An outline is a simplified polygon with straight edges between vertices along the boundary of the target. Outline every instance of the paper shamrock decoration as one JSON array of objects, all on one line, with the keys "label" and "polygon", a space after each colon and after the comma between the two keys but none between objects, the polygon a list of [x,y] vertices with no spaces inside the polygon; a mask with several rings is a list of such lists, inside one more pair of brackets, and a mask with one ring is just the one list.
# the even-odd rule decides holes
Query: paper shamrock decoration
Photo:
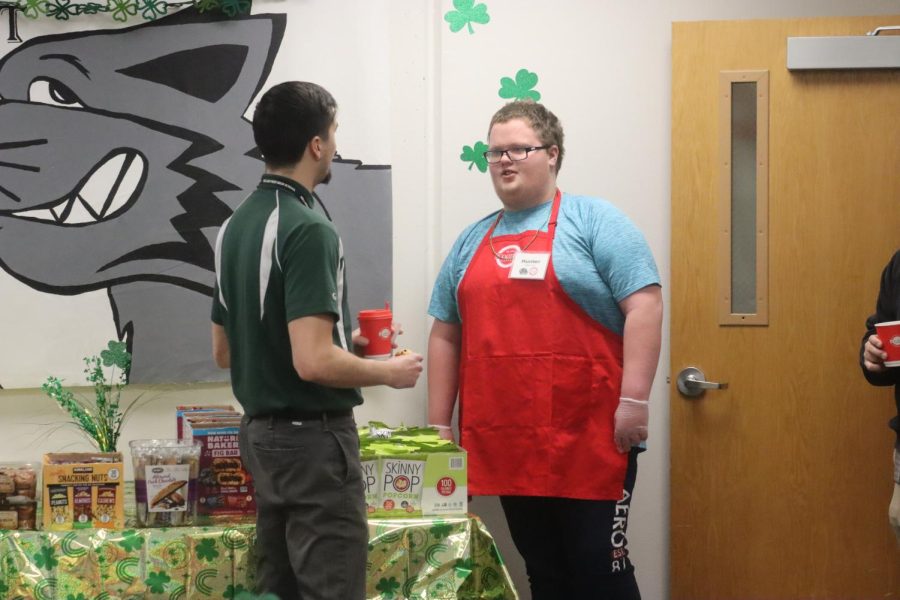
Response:
[{"label": "paper shamrock decoration", "polygon": [[475,4],[475,0],[454,0],[453,3],[455,10],[447,12],[444,16],[444,20],[449,23],[451,32],[455,33],[460,31],[463,27],[467,27],[469,34],[475,33],[472,23],[486,24],[490,21],[490,17],[487,12],[487,6],[484,4]]},{"label": "paper shamrock decoration", "polygon": [[477,167],[479,171],[483,173],[487,171],[488,165],[487,161],[483,153],[489,149],[488,145],[478,140],[472,147],[468,146],[464,146],[460,158],[464,162],[469,163],[469,170],[471,170],[473,166]]},{"label": "paper shamrock decoration", "polygon": [[233,17],[244,14],[249,14],[252,0],[104,0],[100,1],[84,0],[18,0],[0,3],[0,9],[8,9],[13,20],[18,12],[29,18],[47,17],[62,21],[66,21],[74,17],[85,15],[109,14],[115,21],[124,22],[138,15],[145,20],[154,20],[167,14],[192,5],[200,12],[219,12],[229,17]]},{"label": "paper shamrock decoration", "polygon": [[533,89],[538,81],[538,75],[523,68],[516,73],[515,78],[505,77],[501,79],[501,87],[498,93],[501,98],[510,99],[522,100],[530,98],[536,102],[540,100],[541,95],[538,91]]}]

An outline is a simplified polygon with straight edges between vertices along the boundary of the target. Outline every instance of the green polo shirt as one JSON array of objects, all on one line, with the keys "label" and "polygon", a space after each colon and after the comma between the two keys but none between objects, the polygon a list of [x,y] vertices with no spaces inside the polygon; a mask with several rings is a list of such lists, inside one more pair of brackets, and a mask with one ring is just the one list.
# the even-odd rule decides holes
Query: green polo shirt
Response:
[{"label": "green polo shirt", "polygon": [[357,388],[331,388],[303,380],[293,366],[288,322],[306,316],[328,314],[334,317],[333,342],[346,351],[352,343],[342,243],[334,226],[326,217],[313,210],[314,198],[310,192],[292,179],[266,174],[256,189],[221,227],[216,244],[216,280],[211,320],[224,327],[230,347],[232,385],[235,396],[248,416],[287,415],[299,411],[347,409],[362,403],[362,396]]}]

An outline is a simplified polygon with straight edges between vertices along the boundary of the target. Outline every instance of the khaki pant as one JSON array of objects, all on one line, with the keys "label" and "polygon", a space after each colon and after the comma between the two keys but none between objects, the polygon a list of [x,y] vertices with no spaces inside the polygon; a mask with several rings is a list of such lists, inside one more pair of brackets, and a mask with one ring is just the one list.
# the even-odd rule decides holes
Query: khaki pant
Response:
[{"label": "khaki pant", "polygon": [[257,504],[257,591],[274,593],[282,600],[364,600],[368,535],[357,429],[352,416],[303,422],[279,418],[252,418],[244,416],[241,428],[241,452],[254,480]]}]

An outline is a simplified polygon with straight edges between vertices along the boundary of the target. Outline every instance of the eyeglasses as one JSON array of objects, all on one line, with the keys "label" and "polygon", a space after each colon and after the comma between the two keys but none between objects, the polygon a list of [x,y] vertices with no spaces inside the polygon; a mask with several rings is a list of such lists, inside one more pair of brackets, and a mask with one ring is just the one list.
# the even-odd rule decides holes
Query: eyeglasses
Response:
[{"label": "eyeglasses", "polygon": [[517,148],[510,148],[506,150],[488,150],[483,153],[484,157],[489,164],[495,164],[500,162],[504,154],[512,161],[521,161],[527,159],[530,152],[538,150],[544,150],[550,148],[549,144],[542,146],[537,146]]}]

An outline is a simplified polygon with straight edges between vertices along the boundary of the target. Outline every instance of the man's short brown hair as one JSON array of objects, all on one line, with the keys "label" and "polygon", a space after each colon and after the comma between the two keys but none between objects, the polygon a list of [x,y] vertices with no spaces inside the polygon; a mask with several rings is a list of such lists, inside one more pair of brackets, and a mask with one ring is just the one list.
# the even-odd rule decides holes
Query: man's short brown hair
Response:
[{"label": "man's short brown hair", "polygon": [[504,123],[516,119],[522,119],[529,123],[541,141],[542,145],[550,146],[556,145],[559,150],[556,166],[556,174],[560,170],[564,154],[564,134],[562,126],[558,118],[548,109],[543,105],[532,100],[531,99],[513,101],[505,105],[494,114],[491,120],[488,133],[489,138],[492,127],[497,123]]}]

